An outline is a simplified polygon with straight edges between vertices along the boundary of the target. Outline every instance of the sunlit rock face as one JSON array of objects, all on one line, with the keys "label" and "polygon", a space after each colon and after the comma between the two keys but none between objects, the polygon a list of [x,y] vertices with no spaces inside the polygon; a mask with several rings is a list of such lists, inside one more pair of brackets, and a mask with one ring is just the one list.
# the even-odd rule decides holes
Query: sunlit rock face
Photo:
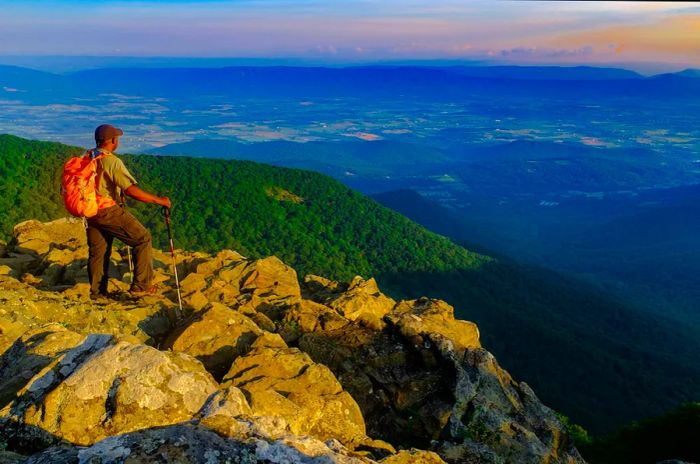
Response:
[{"label": "sunlit rock face", "polygon": [[10,462],[138,462],[168,461],[199,462],[466,463],[583,463],[561,423],[526,384],[514,380],[481,345],[477,325],[456,319],[450,304],[429,298],[398,302],[383,294],[374,280],[357,277],[348,282],[336,282],[317,276],[306,276],[300,285],[296,272],[277,258],[250,259],[228,249],[213,255],[179,250],[174,260],[180,279],[185,313],[179,318],[171,255],[155,250],[156,279],[164,289],[155,295],[133,300],[125,294],[131,277],[125,255],[116,249],[111,258],[110,300],[89,300],[85,264],[87,253],[82,224],[68,219],[46,223],[28,221],[17,226],[11,243],[0,246],[0,438],[10,447],[3,457]]}]

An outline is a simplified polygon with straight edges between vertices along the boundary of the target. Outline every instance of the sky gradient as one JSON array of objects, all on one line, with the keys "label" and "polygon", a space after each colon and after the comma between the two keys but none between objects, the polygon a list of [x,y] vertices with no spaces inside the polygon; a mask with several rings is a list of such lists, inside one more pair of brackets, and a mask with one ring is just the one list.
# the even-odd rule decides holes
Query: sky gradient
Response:
[{"label": "sky gradient", "polygon": [[0,0],[0,55],[21,56],[32,55],[222,57],[288,59],[325,64],[350,64],[403,60],[462,60],[501,64],[583,64],[621,66],[642,71],[678,70],[690,67],[700,68],[700,4],[692,3],[509,1],[490,0],[482,1],[345,0],[327,1],[308,0],[160,1],[98,1],[72,0],[12,1]]}]

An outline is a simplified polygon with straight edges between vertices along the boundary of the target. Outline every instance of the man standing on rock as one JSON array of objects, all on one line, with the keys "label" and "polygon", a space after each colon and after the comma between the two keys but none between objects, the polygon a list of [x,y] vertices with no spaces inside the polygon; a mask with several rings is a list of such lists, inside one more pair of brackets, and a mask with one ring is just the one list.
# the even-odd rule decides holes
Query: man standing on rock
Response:
[{"label": "man standing on rock", "polygon": [[98,210],[97,215],[88,219],[87,238],[89,249],[88,269],[90,285],[90,295],[93,300],[107,296],[108,274],[113,241],[115,237],[134,250],[134,274],[130,291],[133,296],[140,296],[155,293],[158,289],[152,284],[153,278],[151,234],[135,217],[126,210],[123,201],[123,194],[145,203],[154,203],[170,209],[171,203],[168,197],[159,197],[146,192],[136,186],[137,182],[127,169],[122,161],[114,154],[119,144],[119,137],[123,135],[123,131],[111,125],[103,124],[96,128],[95,133],[96,148],[88,152],[92,158],[103,155],[97,162],[97,174],[96,183],[98,196],[105,198],[110,206]]}]

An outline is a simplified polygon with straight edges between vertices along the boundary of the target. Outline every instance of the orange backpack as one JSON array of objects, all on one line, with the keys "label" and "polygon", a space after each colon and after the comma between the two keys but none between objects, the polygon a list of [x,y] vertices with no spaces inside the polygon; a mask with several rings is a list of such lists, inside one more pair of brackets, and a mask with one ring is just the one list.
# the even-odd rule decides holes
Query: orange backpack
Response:
[{"label": "orange backpack", "polygon": [[94,151],[90,150],[84,156],[70,158],[64,165],[62,179],[62,194],[65,206],[68,212],[74,216],[89,218],[95,216],[99,209],[107,208],[116,204],[111,198],[98,195],[96,183],[97,171],[97,161],[109,155],[105,154],[95,155]]}]

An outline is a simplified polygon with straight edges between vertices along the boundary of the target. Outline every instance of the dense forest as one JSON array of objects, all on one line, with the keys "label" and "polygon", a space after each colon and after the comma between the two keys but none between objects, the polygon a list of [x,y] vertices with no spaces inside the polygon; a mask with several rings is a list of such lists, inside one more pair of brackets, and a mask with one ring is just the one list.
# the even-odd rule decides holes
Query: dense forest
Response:
[{"label": "dense forest", "polygon": [[591,464],[649,464],[663,462],[690,462],[700,462],[700,407],[700,403],[693,402],[682,405],[666,414],[627,425],[614,433],[602,438],[593,438],[578,434],[577,447]]},{"label": "dense forest", "polygon": [[[357,274],[376,277],[381,287],[395,297],[429,296],[444,299],[455,306],[457,316],[480,325],[483,343],[515,377],[531,385],[543,401],[595,432],[610,431],[629,421],[663,413],[697,397],[700,387],[700,336],[659,317],[641,314],[585,285],[551,272],[472,252],[428,230],[324,175],[302,170],[279,168],[250,162],[159,156],[121,156],[144,189],[171,197],[176,247],[211,251],[229,247],[253,258],[273,254],[295,267],[301,274],[312,273],[345,280]],[[30,141],[7,135],[0,135],[0,238],[9,240],[13,225],[25,219],[51,220],[65,215],[59,195],[61,165],[69,156],[81,153],[81,149],[54,143]],[[129,205],[152,231],[155,245],[165,248],[167,235],[160,209],[133,202]]]}]

